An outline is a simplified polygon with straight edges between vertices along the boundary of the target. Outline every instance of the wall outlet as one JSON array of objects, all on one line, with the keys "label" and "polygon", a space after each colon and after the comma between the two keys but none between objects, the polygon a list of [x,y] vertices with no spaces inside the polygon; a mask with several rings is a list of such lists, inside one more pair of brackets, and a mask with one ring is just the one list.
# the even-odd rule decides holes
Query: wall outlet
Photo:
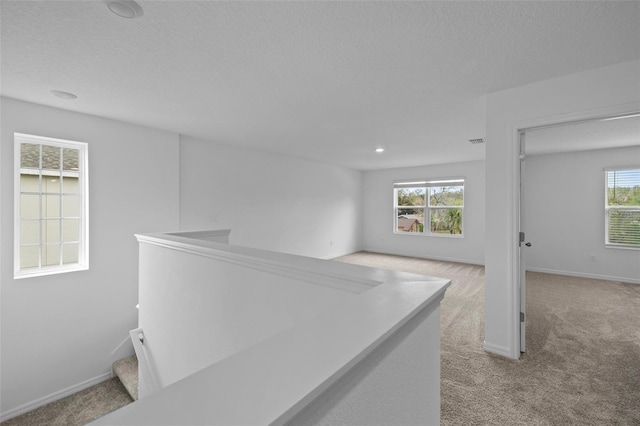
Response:
[{"label": "wall outlet", "polygon": [[592,254],[589,255],[589,260],[592,262],[596,262],[597,260],[596,255],[592,253]]}]

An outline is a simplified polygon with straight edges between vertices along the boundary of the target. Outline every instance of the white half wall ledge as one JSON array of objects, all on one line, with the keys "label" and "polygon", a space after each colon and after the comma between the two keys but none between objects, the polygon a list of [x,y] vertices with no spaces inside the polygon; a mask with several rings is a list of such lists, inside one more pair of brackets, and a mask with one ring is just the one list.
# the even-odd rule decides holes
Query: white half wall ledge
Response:
[{"label": "white half wall ledge", "polygon": [[[389,424],[392,418],[423,419],[428,423],[439,423],[440,396],[439,357],[439,305],[450,283],[448,279],[376,269],[190,238],[174,234],[137,235],[141,245],[151,245],[156,248],[146,254],[160,251],[167,257],[172,250],[179,259],[191,255],[202,260],[198,262],[236,262],[252,269],[258,268],[268,274],[277,271],[321,284],[323,275],[333,286],[356,282],[361,288],[357,292],[348,284],[348,293],[325,309],[222,359],[92,423],[96,425],[166,425],[189,424],[226,425],[282,425],[306,415],[305,408],[316,408],[326,400],[326,391],[345,386],[357,393],[371,387],[351,387],[354,371],[361,371],[367,377],[400,368],[408,369],[402,383],[397,380],[393,388],[419,394],[421,403],[413,404],[413,413],[406,414],[407,404],[396,406],[397,396],[377,399],[368,394],[361,395],[360,404],[369,404],[366,409],[376,411],[376,405],[385,406],[372,424]],[[371,368],[372,362],[395,363],[393,368]],[[415,372],[416,366],[424,365],[424,372]],[[375,382],[383,379],[379,375],[371,380]],[[393,374],[388,379],[391,383],[397,375]],[[410,363],[396,361],[411,358]],[[141,299],[141,313],[146,307]]]},{"label": "white half wall ledge", "polygon": [[188,231],[184,231],[172,233],[167,233],[167,235],[171,235],[188,238],[192,238],[206,241],[210,241],[222,243],[229,244],[229,240],[231,229],[222,229],[218,230],[206,230]]},{"label": "white half wall ledge", "polygon": [[[136,237],[141,244],[146,244],[168,248],[186,253],[237,264],[249,268],[295,278],[308,282],[338,289],[356,294],[378,285],[378,281],[361,277],[356,274],[345,275],[337,272],[335,268],[327,269],[318,267],[324,260],[246,247],[232,245],[220,241],[225,234],[230,235],[230,229],[220,231],[199,231],[136,235]],[[216,235],[218,239],[211,238],[212,235]]]}]

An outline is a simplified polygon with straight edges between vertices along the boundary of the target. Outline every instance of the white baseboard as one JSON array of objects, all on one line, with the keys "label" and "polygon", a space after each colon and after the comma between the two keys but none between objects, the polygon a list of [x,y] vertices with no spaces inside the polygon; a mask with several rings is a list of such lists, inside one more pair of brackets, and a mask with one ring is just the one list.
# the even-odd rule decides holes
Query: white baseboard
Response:
[{"label": "white baseboard", "polygon": [[4,421],[9,419],[31,411],[47,404],[58,400],[109,379],[113,376],[110,371],[95,377],[71,386],[35,400],[8,410],[6,412],[0,413],[0,422]]},{"label": "white baseboard", "polygon": [[518,359],[513,357],[509,349],[509,348],[489,343],[485,341],[484,341],[483,345],[483,349],[487,352],[493,353],[507,358],[514,359]]},{"label": "white baseboard", "polygon": [[362,250],[358,250],[354,251],[348,251],[332,253],[331,255],[319,257],[319,259],[325,260],[329,260],[359,252]]},{"label": "white baseboard", "polygon": [[636,278],[621,277],[584,273],[578,272],[557,270],[541,268],[535,268],[527,267],[527,271],[545,273],[559,275],[594,279],[620,282],[636,284],[640,284],[640,279]]},{"label": "white baseboard", "polygon": [[428,260],[442,261],[475,265],[484,266],[484,263],[479,261],[466,259],[445,257],[437,256],[427,256],[413,252],[406,252],[393,250],[391,251],[387,250],[383,250],[369,249],[365,248],[360,251],[363,251],[378,254],[383,254],[400,256],[416,258]]}]

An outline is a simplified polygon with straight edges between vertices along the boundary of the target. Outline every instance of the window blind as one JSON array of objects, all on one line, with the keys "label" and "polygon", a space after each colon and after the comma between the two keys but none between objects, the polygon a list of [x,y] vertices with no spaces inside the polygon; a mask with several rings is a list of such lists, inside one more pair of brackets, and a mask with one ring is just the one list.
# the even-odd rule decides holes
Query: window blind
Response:
[{"label": "window blind", "polygon": [[606,198],[605,202],[606,222],[606,243],[610,245],[640,248],[640,168],[633,169],[605,169],[606,181]]}]

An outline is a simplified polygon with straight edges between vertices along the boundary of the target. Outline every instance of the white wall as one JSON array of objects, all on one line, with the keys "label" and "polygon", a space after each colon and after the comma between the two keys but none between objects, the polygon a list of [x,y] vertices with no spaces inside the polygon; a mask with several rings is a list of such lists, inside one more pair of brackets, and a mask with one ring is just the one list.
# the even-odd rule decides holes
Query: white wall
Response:
[{"label": "white wall", "polygon": [[486,278],[485,301],[485,349],[512,358],[519,358],[519,333],[518,246],[517,241],[518,225],[519,167],[518,162],[517,129],[592,117],[610,113],[631,111],[640,108],[640,61],[633,61],[570,75],[487,95],[486,160],[486,243],[485,256]]},{"label": "white wall", "polygon": [[[357,295],[350,289],[344,289],[334,282],[328,286],[326,276],[316,277],[316,283],[299,272],[283,270],[277,263],[273,266],[261,257],[262,253],[224,251],[224,247],[206,251],[206,246],[194,255],[181,247],[170,247],[171,242],[162,240],[160,245],[142,241],[140,245],[140,327],[144,329],[146,354],[151,357],[160,387],[165,387],[279,332],[327,310],[340,301]],[[363,285],[361,292],[371,288]],[[253,256],[259,260],[246,261]],[[298,259],[290,258],[289,265]]]},{"label": "white wall", "polygon": [[[485,214],[485,180],[484,161],[371,171],[364,172],[363,177],[363,249],[368,251],[478,264],[484,264]],[[463,225],[464,238],[452,238],[432,236],[394,234],[393,229],[394,218],[393,203],[393,182],[399,180],[451,178],[452,177],[465,177]]]},{"label": "white wall", "polygon": [[[179,172],[178,168],[179,142],[177,135],[96,117],[5,98],[1,98],[1,198],[2,202],[1,281],[1,409],[3,417],[11,416],[98,380],[108,377],[110,370],[110,354],[137,324],[137,244],[133,233],[178,229]],[[13,279],[13,132],[87,142],[89,155],[90,269],[86,271],[17,280]]]},{"label": "white wall", "polygon": [[[640,283],[640,250],[605,248],[605,222],[604,201],[605,195],[604,168],[640,164],[640,140],[639,146],[544,155],[527,156],[525,170],[525,220],[527,239],[533,246],[526,251],[526,268],[530,270]],[[590,260],[591,254],[595,255],[595,262]]]},{"label": "white wall", "polygon": [[396,425],[440,425],[440,310],[439,306],[430,311],[425,310],[400,329],[397,333],[366,357],[361,363],[350,370],[337,382],[314,400],[285,425],[288,426],[355,425],[381,426]]},{"label": "white wall", "polygon": [[358,251],[362,217],[361,204],[361,172],[335,166],[234,147],[181,136],[180,149],[180,204],[181,230],[231,228],[230,244],[321,258],[329,258]]}]

